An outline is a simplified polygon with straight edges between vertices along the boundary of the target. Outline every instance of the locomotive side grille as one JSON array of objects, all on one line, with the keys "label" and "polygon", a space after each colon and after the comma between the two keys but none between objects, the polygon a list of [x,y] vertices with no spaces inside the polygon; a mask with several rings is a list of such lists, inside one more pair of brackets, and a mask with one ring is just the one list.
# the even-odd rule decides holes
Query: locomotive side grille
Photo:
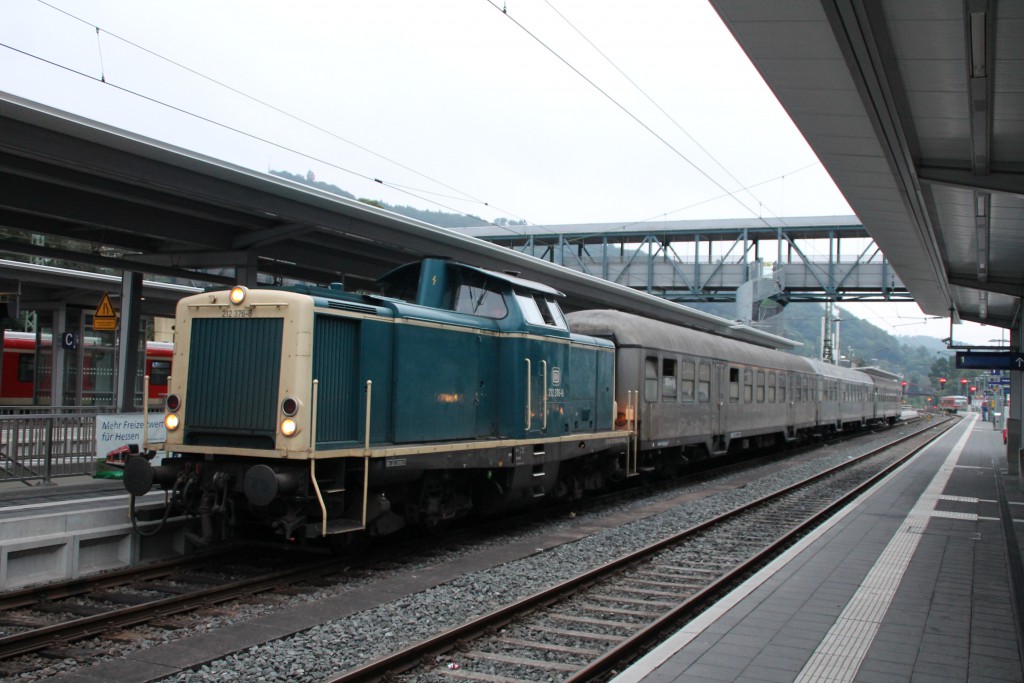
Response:
[{"label": "locomotive side grille", "polygon": [[186,407],[185,443],[270,449],[274,447],[282,339],[283,320],[274,318],[226,319],[201,318],[193,321],[192,329]]},{"label": "locomotive side grille", "polygon": [[341,310],[372,315],[378,312],[374,307],[342,301],[328,301],[328,307],[335,310]]},{"label": "locomotive side grille", "polygon": [[330,316],[318,315],[314,327],[313,378],[319,380],[316,439],[320,443],[346,441],[353,441],[358,438],[359,390],[359,325],[357,321]]}]

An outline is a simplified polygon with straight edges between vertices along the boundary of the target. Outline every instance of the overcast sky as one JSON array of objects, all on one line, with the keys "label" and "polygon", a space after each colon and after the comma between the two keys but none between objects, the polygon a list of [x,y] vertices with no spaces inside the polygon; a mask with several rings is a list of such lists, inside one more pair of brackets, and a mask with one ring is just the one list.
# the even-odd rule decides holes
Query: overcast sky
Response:
[{"label": "overcast sky", "polygon": [[[391,203],[541,224],[688,219],[850,215],[850,207],[710,6],[703,0],[442,0],[246,1],[140,0],[4,0],[0,6],[0,90],[250,168],[308,172],[355,194]],[[853,305],[849,310],[894,334],[949,336],[949,320],[927,321],[915,304]],[[1000,336],[998,327],[956,326],[954,341],[979,344]]]}]

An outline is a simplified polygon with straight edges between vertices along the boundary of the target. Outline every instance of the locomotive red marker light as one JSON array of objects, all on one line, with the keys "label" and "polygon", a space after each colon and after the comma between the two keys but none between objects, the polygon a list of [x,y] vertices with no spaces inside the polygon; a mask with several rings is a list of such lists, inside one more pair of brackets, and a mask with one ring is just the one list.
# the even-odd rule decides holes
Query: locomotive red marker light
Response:
[{"label": "locomotive red marker light", "polygon": [[292,397],[287,397],[282,401],[281,410],[283,414],[290,417],[295,415],[298,412],[299,404],[298,400]]},{"label": "locomotive red marker light", "polygon": [[179,409],[181,404],[180,397],[175,394],[171,394],[166,397],[166,402],[165,402],[167,410],[171,412],[175,412]]},{"label": "locomotive red marker light", "polygon": [[242,286],[237,286],[232,288],[229,294],[229,299],[232,304],[238,305],[244,302],[247,295],[247,288]]}]

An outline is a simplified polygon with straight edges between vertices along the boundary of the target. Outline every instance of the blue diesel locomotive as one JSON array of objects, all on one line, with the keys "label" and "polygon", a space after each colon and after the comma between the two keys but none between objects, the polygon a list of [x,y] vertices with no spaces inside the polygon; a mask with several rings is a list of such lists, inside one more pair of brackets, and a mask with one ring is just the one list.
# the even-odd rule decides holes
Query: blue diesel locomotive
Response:
[{"label": "blue diesel locomotive", "polygon": [[897,376],[844,369],[706,333],[610,311],[577,312],[567,321],[556,301],[563,295],[543,284],[441,259],[430,259],[398,268],[381,279],[381,294],[348,293],[340,287],[281,287],[208,292],[183,299],[177,307],[173,367],[165,408],[166,442],[149,446],[173,454],[156,467],[143,457],[128,460],[123,482],[133,496],[143,495],[155,485],[172,492],[166,514],[183,514],[194,520],[187,539],[200,546],[271,530],[288,540],[326,539],[342,543],[358,534],[387,535],[411,524],[434,529],[471,513],[486,514],[528,505],[540,499],[572,499],[638,473],[672,472],[689,460],[897,419],[901,403]]},{"label": "blue diesel locomotive", "polygon": [[202,545],[243,534],[247,527],[270,527],[286,539],[316,538],[364,530],[373,536],[391,533],[410,523],[434,528],[473,512],[495,512],[542,498],[576,496],[609,478],[626,476],[616,455],[625,452],[629,436],[613,424],[614,347],[610,342],[571,333],[556,301],[562,294],[542,284],[435,258],[396,269],[381,279],[382,295],[346,293],[339,287],[237,288],[186,297],[177,305],[174,368],[166,404],[167,443],[151,445],[176,455],[157,466],[135,457],[126,466],[124,486],[137,497],[156,484],[174,492],[171,505],[199,521],[189,540]]}]

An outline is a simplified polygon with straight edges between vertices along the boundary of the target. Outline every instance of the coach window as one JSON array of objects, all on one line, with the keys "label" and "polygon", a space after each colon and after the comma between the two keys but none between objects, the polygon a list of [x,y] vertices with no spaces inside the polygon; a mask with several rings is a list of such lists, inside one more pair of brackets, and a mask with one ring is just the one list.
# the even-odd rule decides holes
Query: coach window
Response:
[{"label": "coach window", "polygon": [[779,376],[778,395],[779,401],[785,403],[787,400],[787,375],[784,373],[780,373]]},{"label": "coach window", "polygon": [[777,378],[776,373],[772,372],[768,374],[767,393],[767,400],[772,403],[776,402],[776,388]]},{"label": "coach window", "polygon": [[739,402],[739,369],[735,368],[729,368],[729,398],[730,402]]},{"label": "coach window", "polygon": [[683,360],[681,364],[680,387],[680,392],[681,400],[685,402],[693,402],[695,399],[694,389],[695,379],[695,365],[693,361],[687,361]]},{"label": "coach window", "polygon": [[698,398],[699,402],[710,402],[711,374],[711,368],[709,364],[705,363],[701,363],[699,367]]},{"label": "coach window", "polygon": [[662,359],[662,400],[668,402],[676,402],[678,395],[677,389],[676,368],[676,359]]},{"label": "coach window", "polygon": [[647,357],[645,361],[645,400],[649,402],[657,401],[658,395],[658,359],[655,357]]},{"label": "coach window", "polygon": [[744,403],[750,403],[753,401],[753,371],[747,368],[744,372]]},{"label": "coach window", "polygon": [[31,353],[22,353],[18,355],[17,381],[20,383],[28,383],[34,381],[35,358],[35,354]]},{"label": "coach window", "polygon": [[150,375],[150,384],[157,386],[166,386],[170,375],[171,365],[170,361],[153,360],[151,364]]},{"label": "coach window", "polygon": [[757,371],[756,378],[756,394],[758,403],[763,403],[765,400],[765,371]]}]

